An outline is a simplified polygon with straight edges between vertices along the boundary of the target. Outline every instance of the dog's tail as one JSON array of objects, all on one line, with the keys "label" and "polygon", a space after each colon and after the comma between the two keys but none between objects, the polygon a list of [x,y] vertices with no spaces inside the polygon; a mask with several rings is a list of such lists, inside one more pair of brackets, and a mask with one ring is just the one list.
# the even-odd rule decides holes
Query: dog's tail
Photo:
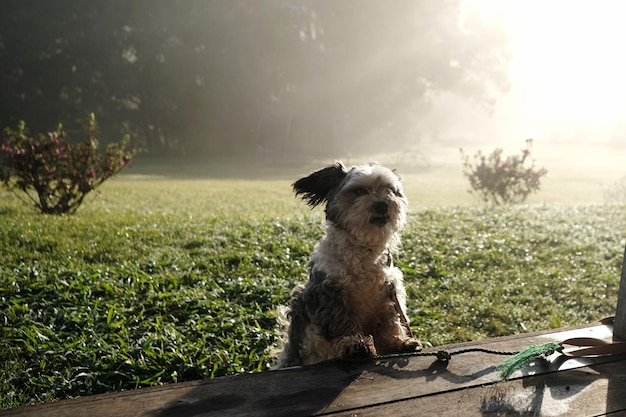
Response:
[{"label": "dog's tail", "polygon": [[277,346],[272,350],[270,354],[278,363],[270,369],[279,369],[284,362],[284,358],[286,354],[286,348],[288,344],[290,323],[289,317],[290,307],[283,305],[277,307],[277,315],[276,319],[277,323],[277,330],[279,334],[279,341]]},{"label": "dog's tail", "polygon": [[300,344],[306,327],[305,322],[302,316],[304,313],[301,298],[305,286],[299,283],[292,292],[292,298],[290,306],[279,306],[277,310],[277,321],[278,327],[281,337],[277,348],[271,353],[277,360],[277,365],[271,369],[302,365],[302,359],[300,356]]},{"label": "dog's tail", "polygon": [[282,305],[277,307],[277,322],[279,331],[286,334],[288,331],[290,322],[288,317],[290,310],[289,306]]}]

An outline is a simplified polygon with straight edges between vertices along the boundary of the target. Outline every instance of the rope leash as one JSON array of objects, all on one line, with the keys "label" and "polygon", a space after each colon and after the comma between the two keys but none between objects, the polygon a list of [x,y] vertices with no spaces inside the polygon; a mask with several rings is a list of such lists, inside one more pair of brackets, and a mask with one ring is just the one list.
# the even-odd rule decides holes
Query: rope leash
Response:
[{"label": "rope leash", "polygon": [[[500,371],[502,380],[506,381],[516,371],[525,367],[537,359],[546,358],[556,352],[568,358],[609,356],[622,354],[626,354],[626,342],[610,342],[606,340],[588,337],[576,337],[557,342],[550,342],[538,345],[533,345],[521,351],[503,351],[479,347],[465,348],[454,350],[442,350],[427,352],[418,351],[414,352],[391,354],[376,356],[375,359],[386,360],[414,357],[425,357],[430,356],[435,357],[437,361],[444,363],[450,362],[452,356],[475,352],[511,357],[496,365],[496,369]],[[604,324],[612,324],[612,317],[599,321]],[[363,358],[350,358],[349,360],[358,361]]]},{"label": "rope leash", "polygon": [[[380,359],[389,359],[416,356],[433,356],[437,358],[437,361],[446,363],[450,361],[453,355],[456,355],[465,353],[478,352],[499,355],[515,355],[519,353],[518,351],[500,351],[477,347],[473,348],[469,348],[456,350],[452,351],[440,350],[432,352],[414,352],[382,355],[375,358]],[[413,336],[408,320],[402,309],[398,300],[395,287],[392,283],[388,283],[388,295],[393,303],[394,307],[402,325],[406,332],[407,336],[412,338]],[[388,255],[388,266],[391,265],[391,255]]]},{"label": "rope leash", "polygon": [[[468,348],[455,350],[451,351],[447,350],[441,350],[429,352],[413,352],[392,354],[380,355],[374,358],[383,360],[390,359],[394,359],[412,357],[426,357],[430,356],[434,357],[441,362],[449,362],[452,358],[452,356],[461,354],[477,352],[505,356],[512,356],[521,352],[517,351],[502,351],[478,347]],[[354,358],[354,360],[359,360],[358,358]]]},{"label": "rope leash", "polygon": [[[477,347],[451,351],[441,350],[434,352],[413,352],[378,356],[377,359],[389,359],[414,356],[434,356],[438,361],[446,363],[450,361],[453,355],[474,352],[478,352],[490,354],[512,356],[495,366],[501,374],[502,380],[506,381],[514,372],[523,368],[539,358],[546,358],[556,352],[569,358],[576,357],[608,356],[626,353],[626,342],[608,342],[607,340],[587,337],[575,337],[558,342],[550,342],[539,345],[533,345],[521,351],[499,351]],[[394,306],[399,319],[407,335],[412,338],[413,336],[408,320],[398,300],[394,283],[388,283],[388,295]],[[605,325],[613,323],[615,317],[608,317],[598,321]],[[565,350],[565,346],[573,346],[575,349]],[[391,256],[388,255],[388,265],[391,265]]]}]

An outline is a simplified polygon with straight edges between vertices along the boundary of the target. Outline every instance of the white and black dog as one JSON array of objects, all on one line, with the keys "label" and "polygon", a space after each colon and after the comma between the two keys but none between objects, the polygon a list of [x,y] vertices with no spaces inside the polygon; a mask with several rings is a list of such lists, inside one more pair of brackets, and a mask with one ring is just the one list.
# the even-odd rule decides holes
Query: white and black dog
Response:
[{"label": "white and black dog", "polygon": [[293,184],[293,191],[312,207],[325,203],[326,223],[325,234],[316,246],[309,263],[309,281],[293,290],[291,305],[279,312],[279,320],[283,325],[286,335],[283,348],[278,359],[278,367],[306,365],[336,358],[364,357],[421,350],[421,343],[412,336],[406,316],[406,294],[401,270],[393,266],[391,257],[400,244],[400,233],[406,221],[407,200],[403,192],[399,177],[392,171],[378,164],[361,165],[348,169],[341,163],[336,163],[300,179]]}]

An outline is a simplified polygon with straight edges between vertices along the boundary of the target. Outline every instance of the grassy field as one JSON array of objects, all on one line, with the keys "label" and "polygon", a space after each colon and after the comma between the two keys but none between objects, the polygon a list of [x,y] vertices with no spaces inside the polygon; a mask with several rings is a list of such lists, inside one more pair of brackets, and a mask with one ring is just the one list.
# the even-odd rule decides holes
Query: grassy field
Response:
[{"label": "grassy field", "polygon": [[[140,162],[123,175],[106,183],[74,216],[41,216],[4,191],[0,191],[0,303],[0,408],[179,381],[266,370],[273,363],[269,353],[276,345],[275,308],[288,302],[291,287],[306,279],[306,261],[321,232],[322,210],[310,210],[291,195],[290,182],[316,166],[288,167],[285,173],[272,168],[249,168],[244,172],[225,163],[180,167]],[[409,222],[396,263],[405,271],[411,326],[426,344],[438,345],[589,322],[614,313],[626,226],[625,205],[602,203],[602,187],[620,176],[618,169],[584,177],[575,169],[553,170],[542,191],[528,205],[492,209],[477,203],[465,191],[466,185],[460,173],[460,161],[441,157],[426,167],[407,169],[403,179],[411,204]]]}]

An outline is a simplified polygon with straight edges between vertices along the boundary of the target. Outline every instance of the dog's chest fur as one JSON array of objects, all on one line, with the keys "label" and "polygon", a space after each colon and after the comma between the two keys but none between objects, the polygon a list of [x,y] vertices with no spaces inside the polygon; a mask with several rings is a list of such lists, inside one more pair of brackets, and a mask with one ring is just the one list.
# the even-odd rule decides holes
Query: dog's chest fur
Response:
[{"label": "dog's chest fur", "polygon": [[381,316],[395,308],[389,294],[389,285],[397,286],[402,277],[401,272],[392,265],[390,254],[384,250],[379,253],[372,253],[371,251],[359,252],[351,245],[345,246],[340,244],[329,236],[326,236],[319,244],[321,250],[316,251],[311,260],[312,271],[321,271],[344,296],[352,318],[364,332],[374,334],[381,323]]},{"label": "dog's chest fur", "polygon": [[345,292],[349,307],[353,317],[365,334],[375,334],[381,323],[381,313],[388,311],[394,305],[389,295],[389,289],[390,281],[394,278],[389,267],[380,265],[376,265],[371,267],[367,273],[363,275],[357,274],[353,275],[350,280],[347,280],[346,292]]}]

